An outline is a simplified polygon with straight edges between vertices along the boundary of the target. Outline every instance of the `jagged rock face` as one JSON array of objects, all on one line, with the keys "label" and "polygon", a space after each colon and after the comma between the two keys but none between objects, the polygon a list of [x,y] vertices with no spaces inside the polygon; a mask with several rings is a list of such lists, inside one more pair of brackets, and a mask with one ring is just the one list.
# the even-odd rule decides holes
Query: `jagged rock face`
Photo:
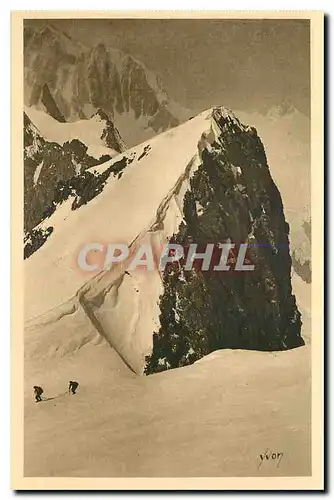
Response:
[{"label": "jagged rock face", "polygon": [[[294,271],[308,284],[311,280],[311,244],[310,235],[306,228],[310,228],[309,222],[311,217],[310,206],[311,189],[310,168],[310,124],[309,119],[293,107],[286,108],[285,106],[272,108],[265,117],[255,112],[251,116],[238,111],[239,118],[253,124],[256,128],[265,146],[271,174],[279,190],[283,200],[285,215],[290,227],[290,249]],[[296,185],[298,185],[298,196],[296,196]]]},{"label": "jagged rock face", "polygon": [[[301,238],[299,235],[295,239],[300,242],[299,245],[294,248],[291,253],[293,267],[297,274],[301,277],[303,281],[307,283],[311,283],[312,279],[311,260],[310,256],[311,254],[311,220],[303,222],[300,228],[297,228],[299,234],[302,233]],[[295,229],[295,233],[297,232]]]},{"label": "jagged rock face", "polygon": [[[244,126],[225,107],[205,111],[182,125],[130,150],[109,162],[62,183],[57,202],[50,207],[53,213],[40,224],[27,242],[27,251],[34,254],[25,261],[26,277],[25,311],[27,321],[46,332],[41,341],[49,349],[49,331],[53,331],[54,349],[61,349],[64,329],[60,319],[71,314],[73,306],[88,318],[91,325],[108,343],[134,372],[147,374],[190,364],[216,349],[229,348],[273,350],[293,348],[304,344],[300,334],[301,321],[291,289],[288,226],[285,221],[281,198],[269,172],[263,146],[254,128]],[[251,271],[203,271],[196,266],[190,272],[171,264],[163,274],[156,268],[149,272],[141,269],[130,270],[131,259],[138,247],[146,244],[158,249],[168,241],[188,246],[191,240],[203,250],[208,243],[248,243],[247,259],[256,267]],[[79,250],[90,242],[112,243],[123,242],[129,247],[129,257],[108,270],[99,267],[89,274],[79,269],[76,259]],[[48,273],[48,291],[42,274]],[[66,240],[66,252],[62,251]]]},{"label": "jagged rock face", "polygon": [[24,227],[25,231],[29,231],[42,221],[46,216],[47,209],[53,202],[57,195],[59,183],[63,182],[81,174],[86,168],[97,165],[101,162],[86,154],[88,147],[78,140],[74,140],[67,142],[62,146],[54,142],[48,142],[42,137],[25,112],[24,114]]},{"label": "jagged rock face", "polygon": [[107,114],[103,110],[99,109],[94,116],[98,116],[101,120],[105,122],[105,125],[100,138],[105,142],[106,146],[118,152],[121,152],[125,150],[125,145],[118,131],[113,122]]},{"label": "jagged rock face", "polygon": [[[36,31],[29,29],[25,35],[25,104],[42,108],[59,121],[71,121],[90,118],[100,108],[115,118],[116,115],[133,114],[135,120],[141,118],[146,120],[146,127],[150,127],[155,133],[177,125],[178,121],[168,109],[168,98],[157,78],[151,76],[141,63],[119,51],[107,48],[102,42],[92,49],[85,47],[47,25],[42,31]],[[122,136],[127,144],[131,145],[121,129]]]},{"label": "jagged rock face", "polygon": [[[90,201],[103,191],[107,181],[111,174],[118,178],[122,176],[123,171],[132,160],[126,157],[122,157],[122,159],[105,169],[102,174],[92,173],[86,170],[80,172],[80,174],[76,173],[71,177],[63,176],[57,183],[53,192],[51,192],[50,198],[46,200],[47,205],[43,207],[43,213],[38,222],[46,221],[56,210],[58,206],[70,198],[73,200],[71,207],[72,210],[76,210]],[[40,248],[46,241],[53,231],[53,225],[45,228],[38,226],[26,231],[24,239],[24,259],[28,258]]]},{"label": "jagged rock face", "polygon": [[53,98],[47,85],[44,84],[40,93],[38,86],[35,90],[35,96],[33,96],[32,101],[34,103],[38,103],[39,98],[45,109],[47,109],[49,114],[56,120],[62,123],[66,122],[65,118],[59,110]]},{"label": "jagged rock face", "polygon": [[204,249],[207,243],[217,244],[228,242],[249,244],[248,258],[255,267],[254,271],[238,272],[201,271],[198,267],[186,272],[180,264],[167,265],[163,278],[164,291],[160,299],[160,329],[153,335],[153,352],[146,359],[145,373],[149,374],[190,364],[213,351],[222,348],[268,350],[282,350],[296,347],[305,344],[300,333],[301,321],[295,298],[292,294],[290,277],[291,261],[289,251],[288,228],[283,211],[281,196],[270,175],[263,146],[254,128],[244,127],[235,118],[218,109],[212,114],[219,129],[218,138],[208,146],[206,136],[200,143],[202,163],[190,180],[190,189],[185,193],[183,206],[184,220],[170,241],[187,247],[190,238]]}]

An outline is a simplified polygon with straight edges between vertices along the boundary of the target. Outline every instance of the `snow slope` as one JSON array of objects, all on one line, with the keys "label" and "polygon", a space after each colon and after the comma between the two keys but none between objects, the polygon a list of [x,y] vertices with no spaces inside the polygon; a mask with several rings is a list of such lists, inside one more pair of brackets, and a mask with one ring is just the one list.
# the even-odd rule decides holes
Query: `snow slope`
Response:
[{"label": "snow slope", "polygon": [[[310,423],[310,353],[308,347],[274,354],[244,351],[218,351],[191,366],[168,371],[148,377],[137,377],[120,365],[119,358],[113,355],[109,347],[101,346],[85,346],[75,356],[60,358],[58,363],[42,362],[34,366],[33,374],[29,372],[29,382],[42,384],[45,389],[45,397],[56,398],[37,404],[33,403],[31,386],[27,388],[25,404],[25,475],[43,477],[201,477],[306,476],[311,474]],[[284,454],[280,464],[273,460],[261,464],[260,455],[267,451]],[[80,382],[78,393],[73,397],[66,394],[68,380],[74,379]]]}]

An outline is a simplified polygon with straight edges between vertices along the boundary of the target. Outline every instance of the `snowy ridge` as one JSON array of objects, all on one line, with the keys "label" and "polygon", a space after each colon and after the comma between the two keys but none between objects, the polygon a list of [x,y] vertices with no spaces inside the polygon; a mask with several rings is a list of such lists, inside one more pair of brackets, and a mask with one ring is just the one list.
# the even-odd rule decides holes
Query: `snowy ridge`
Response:
[{"label": "snowy ridge", "polygon": [[[29,29],[25,35],[26,39],[25,54],[25,101],[26,105],[43,111],[62,122],[73,122],[91,119],[98,109],[102,109],[110,115],[126,144],[130,146],[140,143],[156,134],[179,124],[179,120],[184,120],[190,117],[190,112],[172,102],[169,110],[169,99],[158,77],[141,62],[130,55],[99,42],[95,47],[86,47],[53,28],[46,26],[41,30]],[[50,74],[49,66],[58,68],[57,75]]]},{"label": "snowy ridge", "polygon": [[[81,120],[70,123],[61,123],[56,120],[46,113],[33,107],[29,107],[25,106],[25,112],[32,122],[37,128],[42,136],[48,141],[57,143],[61,145],[76,138],[88,147],[87,154],[97,159],[104,155],[108,155],[112,157],[119,153],[108,146],[106,142],[102,137],[106,129],[106,121],[96,114],[90,120]],[[124,143],[120,140],[120,146],[124,151]]]},{"label": "snowy ridge", "polygon": [[[136,372],[141,373],[145,356],[151,347],[152,333],[158,326],[159,310],[157,300],[162,291],[161,278],[157,270],[149,272],[138,270],[124,274],[130,259],[140,244],[149,243],[155,248],[159,248],[176,231],[183,217],[182,211],[183,197],[189,186],[189,179],[200,163],[201,138],[203,134],[212,141],[217,139],[213,110],[207,110],[188,122],[126,152],[136,158],[125,170],[121,179],[111,179],[103,191],[88,204],[75,211],[71,211],[71,199],[62,204],[51,217],[42,223],[39,227],[53,227],[54,231],[43,246],[26,261],[26,317],[29,327],[56,323],[74,310],[83,309],[93,326]],[[75,257],[80,246],[92,241],[125,242],[131,247],[129,259],[110,270],[87,276],[76,267]],[[149,144],[151,148],[145,156],[137,160]],[[48,284],[42,278],[44,273],[48,273]],[[116,220],[105,215],[117,213]],[[131,200],[127,210],[124,199]],[[142,191],[145,185],[150,186],[149,191]],[[106,164],[117,161],[119,156]]]}]

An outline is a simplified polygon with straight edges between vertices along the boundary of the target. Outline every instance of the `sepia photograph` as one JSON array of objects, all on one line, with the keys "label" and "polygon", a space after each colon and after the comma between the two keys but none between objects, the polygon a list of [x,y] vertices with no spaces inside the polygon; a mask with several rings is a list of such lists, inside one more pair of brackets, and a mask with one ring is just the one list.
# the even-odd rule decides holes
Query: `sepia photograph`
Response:
[{"label": "sepia photograph", "polygon": [[15,489],[96,489],[320,489],[322,484],[322,353],[323,331],[322,305],[323,143],[323,15],[318,12],[242,12],[195,15],[134,13],[52,12],[12,12],[12,118],[12,255],[15,266],[12,276],[16,304],[12,330],[13,377],[15,381],[12,458]]}]

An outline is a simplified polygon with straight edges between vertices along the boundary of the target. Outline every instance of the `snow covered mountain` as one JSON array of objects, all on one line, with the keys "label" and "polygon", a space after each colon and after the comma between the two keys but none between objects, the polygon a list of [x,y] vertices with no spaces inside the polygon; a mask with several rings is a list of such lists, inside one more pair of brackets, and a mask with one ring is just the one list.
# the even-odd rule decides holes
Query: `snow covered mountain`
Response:
[{"label": "snow covered mountain", "polygon": [[279,107],[275,107],[266,114],[237,112],[240,119],[253,124],[257,130],[264,144],[271,174],[280,191],[283,200],[285,216],[290,227],[290,239],[292,260],[294,269],[306,284],[311,282],[311,181],[310,130],[310,119],[293,107],[284,110]]},{"label": "snow covered mountain", "polygon": [[[44,235],[40,245],[25,262],[25,311],[27,323],[26,356],[32,359],[35,353],[52,357],[72,353],[87,343],[107,342],[136,373],[150,373],[193,363],[210,352],[223,348],[269,350],[282,350],[302,345],[300,316],[291,290],[288,227],[285,221],[281,197],[270,175],[263,146],[254,128],[242,125],[233,113],[223,108],[214,108],[204,112],[185,123],[127,151],[100,165],[88,168],[80,182],[65,182],[47,217],[33,230]],[[255,266],[254,272],[236,273],[203,273],[195,270],[182,272],[168,266],[164,273],[139,269],[128,272],[129,260],[140,244],[149,244],[158,249],[167,241],[186,245],[192,237],[197,244],[232,242],[249,244],[251,261]],[[124,243],[130,247],[130,258],[106,271],[83,272],[77,265],[78,251],[89,242]]]},{"label": "snow covered mountain", "polygon": [[70,123],[61,123],[48,114],[42,111],[32,107],[25,107],[25,113],[38,130],[43,137],[50,142],[55,142],[62,146],[66,142],[76,139],[83,143],[88,148],[87,153],[97,159],[104,155],[113,156],[125,150],[125,145],[118,131],[110,117],[103,111],[99,109],[90,119],[77,121]]},{"label": "snow covered mountain", "polygon": [[59,122],[72,122],[89,119],[100,109],[111,117],[127,146],[133,146],[158,133],[175,126],[179,123],[178,117],[173,114],[176,109],[182,115],[182,109],[170,101],[158,78],[144,67],[142,63],[132,57],[101,43],[94,47],[85,47],[47,23],[41,30],[25,27],[25,50],[24,55],[25,77],[25,104],[44,111]]},{"label": "snow covered mountain", "polygon": [[123,150],[124,146],[117,130],[107,116],[100,112],[89,120],[72,124],[60,123],[44,113],[28,107],[24,113],[24,225],[25,231],[29,231],[43,220],[59,189],[59,184],[64,182],[74,177],[80,177],[85,169],[111,158]]}]

